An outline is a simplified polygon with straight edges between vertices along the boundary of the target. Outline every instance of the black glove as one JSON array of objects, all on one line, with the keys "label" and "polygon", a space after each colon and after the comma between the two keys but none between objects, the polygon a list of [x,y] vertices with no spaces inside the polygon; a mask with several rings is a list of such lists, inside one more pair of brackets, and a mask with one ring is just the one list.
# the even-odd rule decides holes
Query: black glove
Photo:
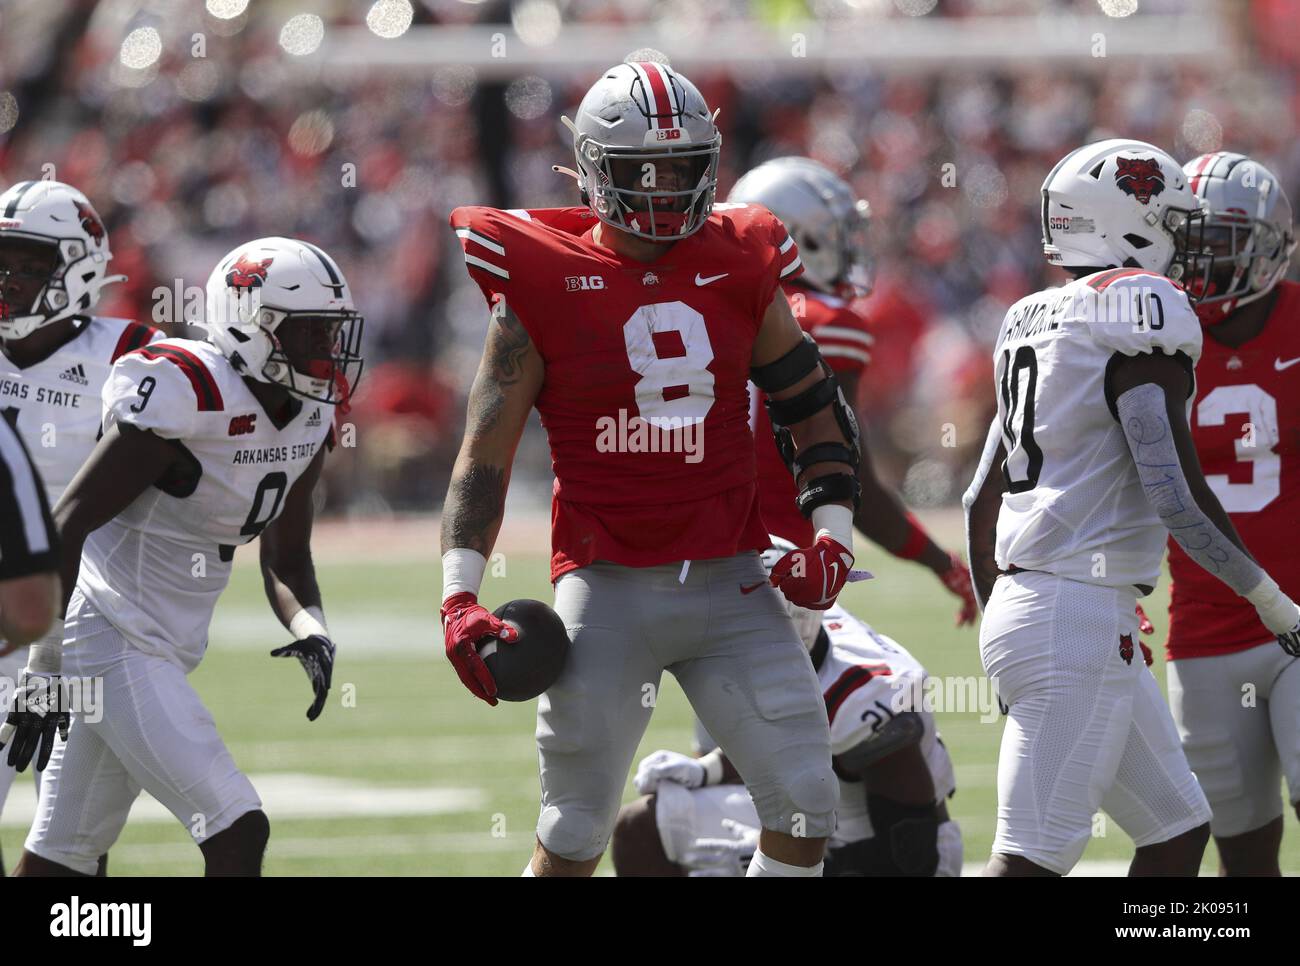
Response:
[{"label": "black glove", "polygon": [[7,763],[20,772],[24,771],[39,747],[35,770],[44,771],[54,747],[56,729],[59,736],[66,741],[70,725],[69,696],[67,686],[60,675],[52,675],[25,670],[15,693],[13,706],[4,724],[0,729],[0,749],[9,744]]},{"label": "black glove", "polygon": [[1279,644],[1287,654],[1293,657],[1300,657],[1300,623],[1296,627],[1285,633],[1276,635]]},{"label": "black glove", "polygon": [[276,649],[269,653],[274,657],[296,657],[301,663],[311,682],[316,697],[306,715],[308,719],[314,721],[320,715],[326,701],[331,684],[335,650],[335,645],[325,637],[318,635],[311,636]]}]

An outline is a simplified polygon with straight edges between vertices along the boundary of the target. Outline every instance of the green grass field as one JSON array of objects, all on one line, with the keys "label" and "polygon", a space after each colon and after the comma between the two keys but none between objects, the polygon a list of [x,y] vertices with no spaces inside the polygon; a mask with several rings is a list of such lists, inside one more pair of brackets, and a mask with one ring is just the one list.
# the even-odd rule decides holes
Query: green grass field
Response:
[{"label": "green grass field", "polygon": [[[436,559],[380,564],[323,558],[317,567],[339,653],[330,703],[317,723],[304,718],[310,699],[309,683],[295,662],[273,660],[265,653],[288,640],[264,602],[252,552],[246,550],[218,610],[209,654],[191,680],[211,709],[236,760],[258,787],[273,827],[265,871],[274,875],[518,875],[530,853],[538,804],[533,704],[489,707],[465,693],[442,654],[436,606],[440,579]],[[936,675],[978,676],[981,672],[975,630],[954,628],[952,598],[923,570],[872,550],[859,559],[879,579],[850,586],[842,598],[847,607],[908,647]],[[992,839],[996,796],[996,762],[1002,722],[982,723],[974,712],[939,714],[940,729],[956,764],[958,791],[949,808],[964,830],[967,863],[986,860]],[[110,854],[113,875],[193,875],[202,872],[201,857],[183,828],[147,796],[140,796],[127,829]],[[543,546],[533,555],[511,554],[506,578],[488,578],[482,597],[489,608],[515,596],[551,600]],[[690,750],[690,708],[668,674],[641,754],[662,747]],[[24,775],[11,795],[0,832],[7,865],[17,858],[31,812],[31,780]],[[1131,841],[1108,822],[1084,855],[1093,872],[1117,873],[1132,854]],[[1300,836],[1289,821],[1282,858],[1284,872],[1300,873]],[[1161,626],[1166,600],[1160,591],[1147,609]],[[1203,871],[1211,874],[1218,862],[1211,845]],[[1163,687],[1163,661],[1156,666]]]}]

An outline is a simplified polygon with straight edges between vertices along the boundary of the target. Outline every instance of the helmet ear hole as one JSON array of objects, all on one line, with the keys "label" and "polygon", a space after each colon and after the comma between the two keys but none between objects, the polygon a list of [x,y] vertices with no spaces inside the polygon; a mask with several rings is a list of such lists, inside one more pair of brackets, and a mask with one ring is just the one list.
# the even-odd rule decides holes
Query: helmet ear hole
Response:
[{"label": "helmet ear hole", "polygon": [[1126,241],[1136,249],[1140,250],[1149,246],[1153,243],[1148,239],[1142,236],[1132,233],[1128,233],[1123,236]]}]

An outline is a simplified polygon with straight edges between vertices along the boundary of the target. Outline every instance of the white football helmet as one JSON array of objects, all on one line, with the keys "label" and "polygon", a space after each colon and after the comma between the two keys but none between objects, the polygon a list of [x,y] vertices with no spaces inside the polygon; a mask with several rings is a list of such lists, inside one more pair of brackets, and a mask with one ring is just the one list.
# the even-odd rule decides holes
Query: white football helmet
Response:
[{"label": "white football helmet", "polygon": [[[621,63],[607,70],[583,97],[575,119],[561,118],[573,134],[577,171],[566,172],[577,178],[585,202],[602,222],[639,237],[659,242],[686,238],[705,224],[715,199],[721,136],[703,96],[686,77],[660,62]],[[655,161],[681,161],[669,186],[655,183],[665,175]]]},{"label": "white football helmet", "polygon": [[[220,260],[207,280],[205,326],[209,339],[230,360],[238,372],[259,381],[277,383],[297,395],[322,403],[343,403],[359,381],[363,361],[359,349],[364,320],[354,309],[350,288],[334,260],[317,246],[295,239],[268,237],[241,244]],[[284,321],[296,317],[336,324],[329,357],[308,361],[305,369],[295,368],[276,333]]]},{"label": "white football helmet", "polygon": [[111,255],[108,236],[102,221],[85,195],[73,187],[57,181],[39,180],[16,183],[0,196],[0,239],[23,239],[37,245],[49,246],[55,256],[53,271],[42,281],[31,304],[9,306],[3,296],[11,271],[0,261],[0,339],[11,341],[21,340],[38,328],[69,317],[89,312],[97,303],[102,286],[126,279],[126,275],[106,275]]},{"label": "white football helmet", "polygon": [[1169,277],[1189,288],[1190,299],[1193,275],[1207,275],[1211,258],[1204,254],[1198,235],[1205,225],[1200,202],[1193,194],[1181,167],[1165,152],[1148,143],[1123,139],[1112,139],[1079,147],[1060,160],[1043,183],[1041,213],[1044,251],[1051,263],[1070,269],[1098,270],[1116,267],[1139,268]]},{"label": "white football helmet", "polygon": [[1227,314],[1268,294],[1285,274],[1297,242],[1292,221],[1292,206],[1279,180],[1268,168],[1246,156],[1225,151],[1201,155],[1183,166],[1191,189],[1206,210],[1205,244],[1216,256],[1207,291],[1198,294],[1197,313],[1209,324],[1222,320]]},{"label": "white football helmet", "polygon": [[756,166],[739,179],[728,194],[728,202],[760,203],[776,214],[796,241],[804,270],[799,280],[820,291],[846,297],[860,297],[869,294],[873,283],[874,267],[866,240],[871,208],[865,199],[857,198],[849,184],[822,164],[804,157],[781,157]]},{"label": "white football helmet", "polygon": [[[811,653],[820,634],[824,612],[813,610],[796,605],[783,597],[782,598],[806,649]],[[762,553],[762,560],[765,571],[770,575],[773,568],[786,554],[799,548],[789,541],[769,533],[771,547]]]}]

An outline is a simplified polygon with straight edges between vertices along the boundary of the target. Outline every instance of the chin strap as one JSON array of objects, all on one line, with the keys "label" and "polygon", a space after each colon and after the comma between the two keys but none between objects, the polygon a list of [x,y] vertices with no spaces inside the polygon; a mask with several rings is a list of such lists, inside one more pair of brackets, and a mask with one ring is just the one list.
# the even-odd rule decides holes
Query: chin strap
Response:
[{"label": "chin strap", "polygon": [[581,182],[579,173],[573,169],[562,165],[552,165],[551,167],[552,171],[570,176],[580,185]]}]

